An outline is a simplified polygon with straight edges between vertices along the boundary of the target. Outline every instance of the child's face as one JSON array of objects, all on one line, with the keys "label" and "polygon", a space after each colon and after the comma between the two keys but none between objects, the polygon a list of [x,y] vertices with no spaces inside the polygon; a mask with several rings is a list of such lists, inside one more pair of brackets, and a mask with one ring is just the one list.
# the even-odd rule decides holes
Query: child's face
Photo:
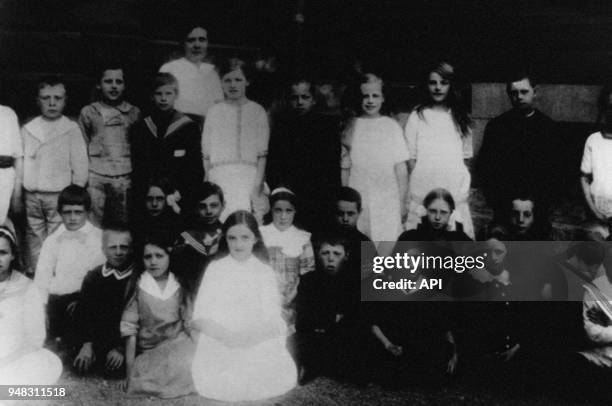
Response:
[{"label": "child's face", "polygon": [[177,90],[175,86],[170,84],[161,86],[155,89],[153,96],[154,106],[159,110],[163,112],[169,111],[174,108],[174,104],[176,100],[178,95]]},{"label": "child's face", "polygon": [[319,259],[322,266],[325,272],[333,276],[337,274],[340,270],[342,265],[347,258],[347,254],[343,245],[340,244],[336,245],[332,245],[328,243],[323,243],[318,252]]},{"label": "child's face", "polygon": [[102,94],[104,100],[108,102],[113,103],[119,102],[122,98],[125,89],[125,85],[123,73],[123,69],[119,69],[113,70],[112,69],[104,71],[104,72],[100,81],[99,87]]},{"label": "child's face", "polygon": [[303,115],[309,112],[315,104],[313,96],[311,92],[311,85],[307,83],[302,82],[291,86],[290,101],[290,105],[293,110],[299,115]]},{"label": "child's face", "polygon": [[60,214],[62,218],[62,221],[67,230],[72,231],[78,230],[84,226],[86,222],[88,214],[83,205],[64,205],[60,211]]},{"label": "child's face", "polygon": [[166,206],[166,197],[162,189],[156,186],[150,187],[146,197],[145,204],[146,209],[149,214],[154,217],[159,216],[164,210]]},{"label": "child's face", "polygon": [[490,239],[486,241],[487,254],[486,261],[487,270],[492,274],[497,275],[503,271],[504,263],[507,253],[507,249],[504,243],[496,239]]},{"label": "child's face", "polygon": [[226,99],[233,101],[238,101],[244,98],[246,94],[246,88],[249,84],[241,69],[237,69],[228,73],[222,77],[222,86]]},{"label": "child's face", "polygon": [[5,280],[8,276],[11,270],[11,264],[15,257],[12,251],[11,245],[9,241],[6,237],[0,237],[0,281]]},{"label": "child's face", "polygon": [[433,229],[438,230],[444,229],[448,224],[450,217],[452,211],[449,205],[445,200],[438,198],[431,202],[427,208],[427,217],[429,222]]},{"label": "child's face", "polygon": [[519,234],[523,234],[527,233],[533,224],[534,220],[534,203],[530,200],[526,200],[516,199],[512,201],[512,207],[510,223],[516,229]]},{"label": "child's face", "polygon": [[339,224],[345,227],[356,228],[357,223],[359,216],[359,212],[357,206],[357,202],[353,202],[341,200],[340,199],[337,203],[336,219]]},{"label": "child's face", "polygon": [[230,254],[236,261],[246,261],[251,256],[255,243],[257,242],[255,234],[244,224],[237,224],[229,228],[225,237],[227,242]]},{"label": "child's face", "polygon": [[371,117],[378,117],[380,114],[380,112],[384,99],[382,91],[382,85],[379,83],[365,83],[360,86],[362,97],[362,109],[365,115]]},{"label": "child's face", "polygon": [[207,31],[200,27],[196,27],[189,33],[185,41],[184,47],[185,49],[185,57],[189,60],[193,62],[201,62],[206,56],[208,44],[208,38]]},{"label": "child's face", "polygon": [[59,84],[52,86],[46,86],[39,90],[37,102],[43,117],[49,120],[55,120],[61,117],[66,103],[66,91],[63,84]]},{"label": "child's face", "polygon": [[143,261],[145,269],[154,279],[162,279],[166,277],[169,269],[170,257],[168,253],[162,248],[156,245],[150,244],[146,244],[144,248],[143,257]]},{"label": "child's face", "polygon": [[117,269],[122,269],[131,261],[132,249],[132,239],[129,233],[125,232],[105,231],[103,242],[103,251],[109,265]]},{"label": "child's face", "polygon": [[292,226],[294,220],[295,214],[295,208],[289,201],[283,200],[279,200],[274,203],[272,210],[272,217],[273,223],[278,230],[283,231],[287,229]]},{"label": "child's face", "polygon": [[199,202],[197,208],[197,212],[200,218],[205,224],[210,225],[214,224],[218,221],[222,211],[223,211],[224,207],[217,193],[209,196],[205,199]]},{"label": "child's face", "polygon": [[518,110],[527,112],[532,110],[535,97],[535,90],[527,77],[523,79],[512,83],[510,85],[508,94],[511,102],[514,108]]},{"label": "child's face", "polygon": [[451,84],[449,80],[442,77],[439,73],[435,72],[430,72],[428,79],[428,84],[427,84],[430,96],[434,103],[441,103],[445,102],[448,96],[450,89]]}]

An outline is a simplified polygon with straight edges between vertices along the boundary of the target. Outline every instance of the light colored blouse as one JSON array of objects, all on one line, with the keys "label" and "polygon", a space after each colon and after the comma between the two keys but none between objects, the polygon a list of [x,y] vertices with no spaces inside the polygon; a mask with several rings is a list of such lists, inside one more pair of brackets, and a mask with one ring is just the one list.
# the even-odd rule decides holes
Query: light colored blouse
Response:
[{"label": "light colored blouse", "polygon": [[243,105],[233,105],[226,102],[218,103],[211,107],[207,114],[202,137],[202,148],[204,159],[210,159],[211,167],[240,164],[257,166],[258,157],[265,157],[268,151],[269,133],[268,117],[263,107],[253,101],[248,101]]}]

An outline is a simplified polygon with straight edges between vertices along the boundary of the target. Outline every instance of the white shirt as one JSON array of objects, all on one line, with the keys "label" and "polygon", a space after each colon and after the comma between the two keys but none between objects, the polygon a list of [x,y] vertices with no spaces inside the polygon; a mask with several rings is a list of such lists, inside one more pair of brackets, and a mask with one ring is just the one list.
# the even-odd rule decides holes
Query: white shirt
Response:
[{"label": "white shirt", "polygon": [[581,171],[586,174],[592,174],[593,180],[590,186],[590,190],[593,197],[596,208],[603,214],[608,217],[612,217],[612,159],[612,139],[604,138],[601,131],[590,135],[586,141],[581,166]]},{"label": "white shirt", "polygon": [[0,155],[11,156],[17,158],[23,156],[23,150],[18,120],[17,116],[13,110],[5,106],[0,106]]},{"label": "white shirt", "polygon": [[44,241],[36,268],[34,281],[44,294],[45,302],[48,294],[64,295],[80,291],[83,280],[88,271],[106,262],[102,249],[102,231],[87,221],[82,228],[76,231],[68,231],[63,224]]},{"label": "white shirt", "polygon": [[208,63],[203,62],[199,65],[192,62],[183,57],[179,59],[169,62],[161,66],[160,71],[170,73],[175,76],[178,82],[179,94],[174,107],[181,112],[205,116],[209,108],[216,102],[223,100],[223,93],[220,79],[213,65]]},{"label": "white shirt", "polygon": [[[587,315],[588,310],[594,307],[597,308],[597,304],[593,302],[593,297],[586,291],[583,301],[583,321],[586,334],[589,340],[593,343],[593,347],[589,350],[580,352],[586,359],[595,364],[604,367],[612,368],[612,326],[605,327],[591,322]],[[593,280],[593,284],[607,297],[612,298],[612,285],[605,274]]]}]

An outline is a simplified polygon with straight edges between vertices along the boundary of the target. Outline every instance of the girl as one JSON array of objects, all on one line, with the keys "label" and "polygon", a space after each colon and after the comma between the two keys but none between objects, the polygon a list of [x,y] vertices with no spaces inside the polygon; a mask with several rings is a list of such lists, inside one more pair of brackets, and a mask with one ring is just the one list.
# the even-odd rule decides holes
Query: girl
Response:
[{"label": "girl", "polygon": [[264,243],[267,248],[271,266],[276,273],[283,304],[283,316],[292,330],[295,323],[295,300],[300,277],[305,274],[314,270],[315,263],[313,247],[310,240],[311,234],[294,226],[294,220],[296,212],[296,196],[288,189],[280,187],[274,190],[270,196],[270,202],[273,222],[260,228]]},{"label": "girl", "polygon": [[142,258],[144,270],[137,282],[136,290],[125,308],[120,325],[121,335],[126,338],[126,376],[125,387],[130,394],[140,393],[153,395],[163,398],[173,398],[193,393],[194,389],[190,373],[190,364],[195,348],[186,325],[190,318],[191,309],[185,291],[170,270],[170,251],[165,242],[158,241],[154,236],[146,239]]},{"label": "girl", "polygon": [[421,221],[418,225],[416,229],[407,231],[401,234],[398,241],[472,241],[463,231],[463,224],[452,220],[455,209],[455,203],[453,198],[448,190],[441,188],[437,188],[428,193],[423,202],[426,211],[425,215],[421,217]]},{"label": "girl", "polygon": [[363,79],[360,87],[362,99],[361,103],[362,115],[351,123],[343,136],[343,146],[345,153],[342,165],[342,176],[343,186],[349,186],[361,193],[363,209],[357,225],[358,229],[375,241],[394,241],[400,233],[406,207],[405,199],[408,182],[406,163],[409,158],[408,151],[399,126],[393,119],[380,115],[384,101],[382,80],[372,74],[366,74]]},{"label": "girl", "polygon": [[[266,112],[260,105],[249,100],[246,96],[249,76],[246,64],[241,59],[231,58],[220,67],[220,71],[225,98],[224,102],[213,105],[207,113],[202,138],[202,147],[206,180],[218,184],[225,193],[226,205],[221,218],[223,222],[228,214],[236,210],[251,210],[252,204],[255,211],[260,210],[261,197],[263,189],[269,136],[269,127]],[[267,212],[267,206],[261,209]]]},{"label": "girl", "polygon": [[177,238],[181,228],[181,221],[177,212],[180,211],[173,199],[174,195],[174,189],[166,178],[155,179],[150,180],[146,186],[146,192],[144,204],[135,215],[135,240],[137,248],[142,248],[144,239],[148,236],[155,236],[170,243],[174,242]]},{"label": "girl", "polygon": [[286,325],[281,316],[281,301],[274,272],[267,262],[267,253],[255,217],[246,211],[237,211],[229,216],[223,226],[223,237],[219,249],[219,259],[212,262],[206,270],[195,302],[193,327],[201,332],[192,368],[193,379],[198,392],[205,397],[226,401],[256,400],[283,394],[294,386],[297,378],[296,368],[285,345]]},{"label": "girl", "polygon": [[471,121],[460,101],[453,82],[454,69],[450,64],[443,62],[428,71],[426,85],[426,100],[413,111],[408,119],[405,129],[405,133],[411,157],[410,164],[411,172],[407,229],[416,228],[419,218],[418,214],[419,206],[428,192],[433,188],[443,188],[449,190],[456,204],[456,216],[463,222],[464,231],[470,238],[474,238],[474,231],[468,203],[471,178],[466,161],[473,156],[472,148]]},{"label": "girl", "polygon": [[39,292],[32,281],[17,271],[19,254],[14,234],[7,227],[1,226],[0,231],[0,385],[48,385],[56,383],[62,372],[62,362],[54,353],[42,348],[45,337],[45,317],[43,301]]}]

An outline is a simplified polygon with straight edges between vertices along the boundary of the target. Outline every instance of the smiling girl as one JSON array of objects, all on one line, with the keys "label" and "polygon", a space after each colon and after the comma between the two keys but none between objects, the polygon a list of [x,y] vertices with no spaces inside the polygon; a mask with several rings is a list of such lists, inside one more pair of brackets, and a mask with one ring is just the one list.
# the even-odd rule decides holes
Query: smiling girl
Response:
[{"label": "smiling girl", "polygon": [[404,129],[410,152],[410,166],[411,170],[407,229],[415,228],[419,221],[419,208],[427,193],[434,188],[444,188],[450,192],[456,204],[456,215],[463,223],[465,234],[474,239],[474,231],[468,203],[471,178],[466,161],[473,157],[472,145],[471,120],[459,99],[454,80],[454,68],[445,61],[428,70],[425,85],[425,100],[411,114]]},{"label": "smiling girl", "polygon": [[246,89],[249,84],[249,71],[244,61],[233,57],[220,66],[220,71],[225,101],[214,105],[208,110],[202,137],[202,147],[206,180],[218,184],[225,194],[226,205],[220,220],[224,221],[228,214],[236,210],[251,210],[252,203],[260,200],[262,195],[266,165],[266,158],[268,150],[269,128],[267,115],[263,107],[247,98]]},{"label": "smiling girl", "polygon": [[224,401],[237,401],[256,400],[281,395],[295,386],[297,375],[296,368],[285,345],[286,325],[281,316],[281,301],[274,272],[267,262],[267,253],[255,217],[246,211],[236,211],[229,216],[223,226],[223,236],[219,249],[219,259],[209,265],[200,286],[194,308],[193,327],[201,332],[192,368],[193,380],[201,396]]}]

